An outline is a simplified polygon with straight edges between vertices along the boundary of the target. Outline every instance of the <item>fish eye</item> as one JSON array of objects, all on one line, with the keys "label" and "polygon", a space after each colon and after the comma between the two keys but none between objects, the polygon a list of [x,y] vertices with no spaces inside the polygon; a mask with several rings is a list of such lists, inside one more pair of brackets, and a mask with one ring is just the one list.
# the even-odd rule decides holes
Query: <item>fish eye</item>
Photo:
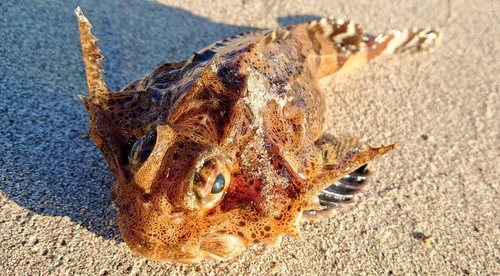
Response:
[{"label": "fish eye", "polygon": [[195,193],[197,201],[199,207],[206,209],[211,208],[221,201],[224,196],[230,182],[230,174],[227,167],[227,164],[223,158],[215,157],[203,161],[203,163],[196,169],[192,182],[193,180],[192,188]]},{"label": "fish eye", "polygon": [[223,175],[222,174],[218,174],[212,186],[211,190],[211,194],[217,194],[221,192],[224,188],[225,184],[225,180]]},{"label": "fish eye", "polygon": [[142,164],[144,162],[145,162],[150,155],[156,143],[157,135],[156,130],[151,130],[146,136],[141,139],[137,140],[132,147],[129,156],[129,163],[132,168]]}]

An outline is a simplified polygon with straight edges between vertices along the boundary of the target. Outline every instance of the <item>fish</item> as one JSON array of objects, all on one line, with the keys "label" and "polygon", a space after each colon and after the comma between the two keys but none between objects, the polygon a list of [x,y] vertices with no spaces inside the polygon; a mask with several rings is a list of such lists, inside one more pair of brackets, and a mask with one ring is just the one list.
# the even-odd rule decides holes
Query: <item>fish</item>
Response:
[{"label": "fish", "polygon": [[117,223],[123,239],[132,251],[148,259],[190,264],[205,260],[227,260],[239,255],[247,248],[261,242],[277,247],[284,235],[300,238],[301,221],[335,218],[335,209],[355,203],[373,171],[369,162],[393,150],[396,143],[373,148],[350,135],[336,137],[324,131],[328,117],[325,96],[317,80],[348,68],[364,64],[376,57],[404,52],[416,52],[432,49],[441,35],[438,28],[419,28],[390,30],[375,36],[365,33],[362,27],[352,21],[330,17],[271,30],[258,30],[229,37],[195,52],[185,60],[165,63],[143,77],[132,82],[119,91],[113,91],[105,84],[101,62],[104,58],[96,43],[97,39],[91,32],[91,24],[78,6],[76,12],[89,94],[80,98],[90,116],[90,129],[87,134],[99,149],[108,165],[114,181],[111,190],[112,200],[117,212]]}]

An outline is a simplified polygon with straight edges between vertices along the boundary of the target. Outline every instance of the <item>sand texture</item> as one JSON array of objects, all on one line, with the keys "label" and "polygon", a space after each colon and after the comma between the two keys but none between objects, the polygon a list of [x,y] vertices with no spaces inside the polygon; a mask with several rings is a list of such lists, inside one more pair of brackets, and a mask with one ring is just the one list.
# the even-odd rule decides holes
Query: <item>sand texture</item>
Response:
[{"label": "sand texture", "polygon": [[[394,4],[386,0],[363,1],[359,0],[316,1],[184,1],[162,0],[158,1],[134,0],[27,1],[1,0],[0,5],[0,192],[0,274],[6,275],[500,275],[500,79],[500,1],[440,1],[434,0],[410,1]],[[388,29],[417,26],[436,26],[443,30],[444,36],[436,51],[379,59],[370,64],[321,80],[331,112],[327,130],[334,134],[351,133],[374,145],[399,141],[399,148],[372,164],[377,170],[362,202],[331,219],[302,225],[302,240],[286,237],[278,248],[260,245],[249,248],[239,257],[224,262],[206,261],[192,266],[148,261],[131,253],[121,238],[110,205],[111,176],[98,150],[84,133],[88,128],[88,115],[76,94],[88,94],[74,9],[79,5],[93,24],[98,43],[107,59],[103,64],[108,85],[115,90],[150,71],[163,62],[182,59],[216,40],[248,30],[278,27],[331,15],[356,21],[372,34]]]}]

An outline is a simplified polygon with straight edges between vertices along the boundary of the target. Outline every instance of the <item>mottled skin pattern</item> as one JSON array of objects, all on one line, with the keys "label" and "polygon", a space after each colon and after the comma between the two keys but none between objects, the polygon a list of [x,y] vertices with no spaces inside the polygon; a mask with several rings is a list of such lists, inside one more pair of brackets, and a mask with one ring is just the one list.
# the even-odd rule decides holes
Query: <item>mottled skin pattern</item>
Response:
[{"label": "mottled skin pattern", "polygon": [[346,67],[365,62],[380,54],[391,54],[399,51],[424,49],[433,46],[438,34],[435,29],[418,29],[386,32],[376,37],[368,37],[359,26],[349,21],[326,19],[269,31],[259,31],[231,37],[199,51],[184,61],[164,64],[148,75],[131,83],[117,93],[105,86],[99,61],[103,59],[95,43],[96,39],[90,32],[90,24],[78,7],[77,12],[90,96],[81,98],[91,117],[89,135],[100,149],[109,166],[115,181],[111,192],[118,211],[118,224],[124,239],[132,250],[149,259],[190,263],[206,259],[220,260],[237,256],[248,246],[261,242],[276,245],[281,235],[299,236],[298,227],[302,218],[332,217],[331,209],[352,201],[364,184],[369,171],[365,164],[393,149],[394,145],[373,148],[350,137],[335,138],[322,132],[326,117],[325,96],[318,86],[318,79]]}]

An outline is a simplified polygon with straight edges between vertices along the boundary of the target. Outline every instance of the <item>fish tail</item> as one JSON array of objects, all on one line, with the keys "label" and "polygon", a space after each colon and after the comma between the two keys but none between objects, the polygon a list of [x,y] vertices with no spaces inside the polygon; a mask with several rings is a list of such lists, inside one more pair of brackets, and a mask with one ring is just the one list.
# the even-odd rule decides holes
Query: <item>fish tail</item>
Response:
[{"label": "fish tail", "polygon": [[440,38],[440,32],[437,28],[413,28],[411,29],[407,28],[400,30],[392,30],[384,32],[376,36],[372,36],[366,35],[364,43],[365,44],[367,59],[369,60],[380,55],[388,55],[405,52],[414,52],[430,50],[435,46]]},{"label": "fish tail", "polygon": [[359,25],[350,20],[334,19],[332,17],[311,21],[305,24],[289,27],[295,37],[302,42],[303,53],[307,58],[311,69],[316,72],[316,77],[319,78],[332,74],[343,69],[366,63],[377,56],[393,54],[403,52],[414,52],[433,48],[440,37],[440,33],[438,29],[432,28],[419,28],[395,30],[387,31],[375,36],[365,33],[364,29]]}]

